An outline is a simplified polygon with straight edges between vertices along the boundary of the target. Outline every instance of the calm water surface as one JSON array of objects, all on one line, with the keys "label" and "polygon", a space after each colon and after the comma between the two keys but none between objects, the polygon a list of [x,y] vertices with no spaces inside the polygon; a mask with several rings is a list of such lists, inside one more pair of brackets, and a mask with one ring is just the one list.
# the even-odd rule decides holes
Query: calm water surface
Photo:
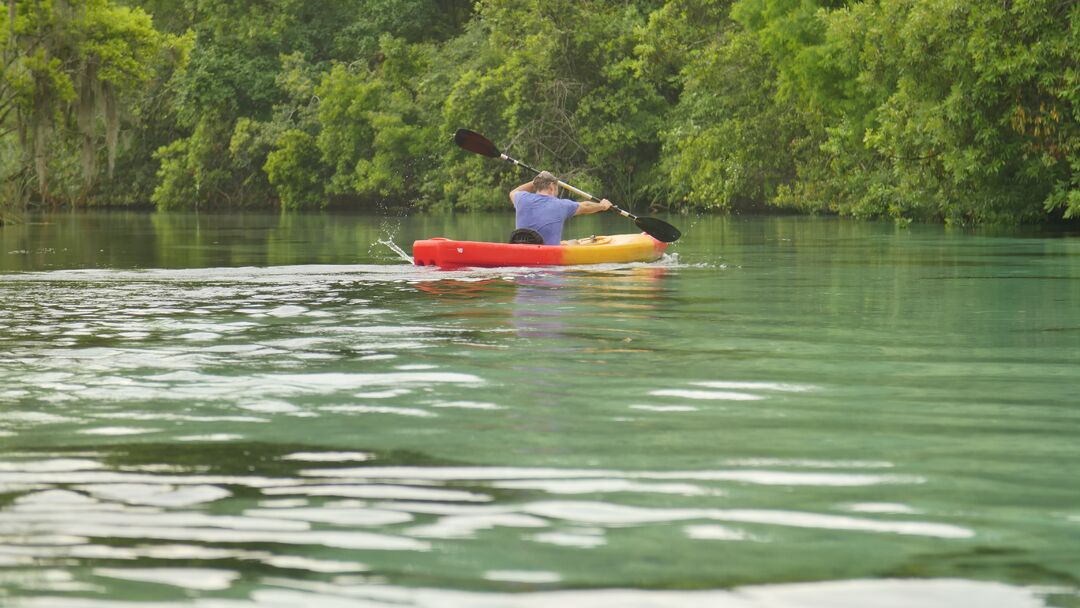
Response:
[{"label": "calm water surface", "polygon": [[[351,216],[60,214],[0,228],[0,604],[16,607],[188,606],[451,607],[622,606],[754,608],[848,606],[1080,606],[1080,238],[1065,234],[971,232],[818,219],[670,217],[686,235],[656,264],[568,268],[443,271],[408,266],[379,239],[404,246],[424,236],[503,240],[509,216],[396,219]],[[576,219],[567,236],[628,231],[633,226],[614,215]]]}]

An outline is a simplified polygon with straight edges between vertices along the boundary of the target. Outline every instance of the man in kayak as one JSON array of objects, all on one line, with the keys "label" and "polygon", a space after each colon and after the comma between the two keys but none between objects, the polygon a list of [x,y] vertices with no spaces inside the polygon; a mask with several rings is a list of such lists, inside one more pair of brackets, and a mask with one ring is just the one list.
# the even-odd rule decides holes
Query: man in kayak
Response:
[{"label": "man in kayak", "polygon": [[571,216],[590,214],[607,210],[613,205],[606,199],[596,202],[578,202],[557,197],[559,187],[557,178],[548,171],[541,171],[533,180],[517,187],[508,194],[516,210],[516,235],[519,230],[526,229],[537,231],[546,245],[560,245],[564,222]]}]

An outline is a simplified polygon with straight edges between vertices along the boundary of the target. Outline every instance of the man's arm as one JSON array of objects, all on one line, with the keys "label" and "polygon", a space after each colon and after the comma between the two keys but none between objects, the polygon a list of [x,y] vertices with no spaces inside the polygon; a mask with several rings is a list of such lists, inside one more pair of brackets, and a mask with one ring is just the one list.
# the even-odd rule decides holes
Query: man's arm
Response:
[{"label": "man's arm", "polygon": [[509,197],[512,204],[515,202],[515,194],[519,192],[534,192],[534,186],[531,180],[517,187],[509,193]]},{"label": "man's arm", "polygon": [[591,214],[611,209],[612,203],[606,199],[603,199],[599,202],[584,201],[578,203],[578,208],[574,215],[582,215]]}]

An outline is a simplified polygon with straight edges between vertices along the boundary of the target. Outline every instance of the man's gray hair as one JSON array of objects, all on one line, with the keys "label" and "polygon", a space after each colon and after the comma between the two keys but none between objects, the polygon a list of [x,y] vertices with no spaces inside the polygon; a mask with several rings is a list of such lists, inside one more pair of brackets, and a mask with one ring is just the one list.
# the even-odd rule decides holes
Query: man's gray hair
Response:
[{"label": "man's gray hair", "polygon": [[544,190],[550,187],[550,186],[558,183],[558,178],[548,171],[542,171],[536,175],[532,181],[533,186],[536,191]]}]

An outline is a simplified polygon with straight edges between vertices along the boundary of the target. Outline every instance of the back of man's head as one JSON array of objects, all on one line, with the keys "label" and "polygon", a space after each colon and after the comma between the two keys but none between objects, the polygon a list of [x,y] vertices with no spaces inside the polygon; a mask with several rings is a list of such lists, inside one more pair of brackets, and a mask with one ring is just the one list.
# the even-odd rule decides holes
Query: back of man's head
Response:
[{"label": "back of man's head", "polygon": [[542,171],[536,175],[532,181],[535,191],[539,192],[541,191],[545,191],[558,183],[558,179],[551,173],[547,171]]}]

